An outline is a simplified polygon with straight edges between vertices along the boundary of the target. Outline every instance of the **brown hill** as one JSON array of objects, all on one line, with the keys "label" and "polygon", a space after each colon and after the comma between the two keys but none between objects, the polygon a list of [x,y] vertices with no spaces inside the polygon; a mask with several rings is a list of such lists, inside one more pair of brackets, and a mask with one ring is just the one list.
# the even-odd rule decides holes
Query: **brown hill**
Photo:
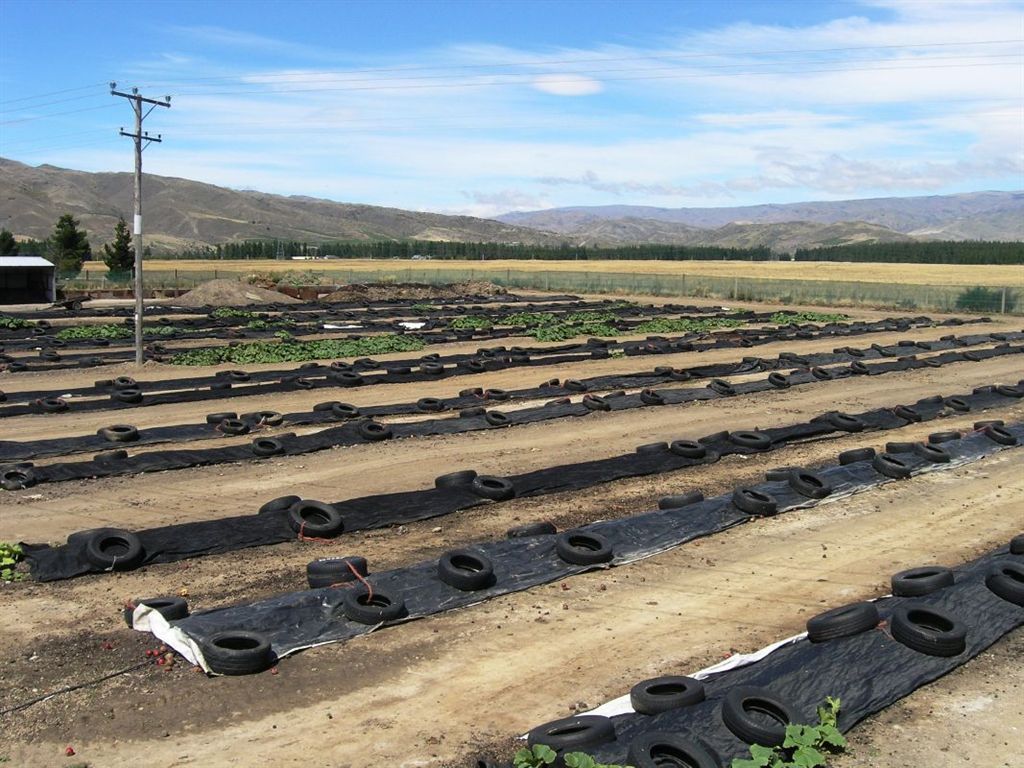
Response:
[{"label": "brown hill", "polygon": [[[213,245],[249,239],[276,239],[312,242],[334,240],[396,240],[407,239],[558,244],[565,238],[536,230],[468,216],[452,216],[365,205],[346,204],[306,197],[288,197],[249,191],[239,191],[183,179],[146,174],[144,178],[144,218],[147,241],[157,251],[175,250],[188,245]],[[46,166],[33,167],[0,157],[0,222],[18,237],[45,238],[51,234],[54,223],[62,213],[72,213],[89,233],[93,247],[111,238],[119,214],[130,220],[133,206],[131,173],[89,173]]]}]

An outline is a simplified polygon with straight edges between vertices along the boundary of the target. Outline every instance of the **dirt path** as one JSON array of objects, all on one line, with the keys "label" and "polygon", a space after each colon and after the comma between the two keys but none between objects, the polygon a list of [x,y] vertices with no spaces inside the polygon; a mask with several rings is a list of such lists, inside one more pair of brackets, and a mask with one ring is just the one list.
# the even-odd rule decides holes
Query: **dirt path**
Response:
[{"label": "dirt path", "polygon": [[[17,765],[48,765],[66,741],[98,766],[130,765],[144,752],[150,765],[353,765],[436,766],[463,759],[474,745],[505,741],[509,734],[623,693],[632,681],[660,673],[692,670],[735,651],[748,651],[800,630],[805,619],[825,607],[885,592],[889,573],[921,563],[959,563],[1005,541],[1022,527],[1019,503],[1024,491],[1019,455],[1006,453],[958,470],[881,487],[838,503],[755,522],[630,566],[584,576],[491,601],[475,608],[418,621],[344,644],[315,649],[280,665],[278,675],[209,679],[187,669],[139,673],[35,707],[9,725],[30,744],[6,747]],[[32,671],[35,682],[68,644],[84,655],[98,653],[73,636],[67,644],[4,645],[5,676]],[[116,644],[109,660],[130,662],[145,643],[125,629],[98,634]],[[21,680],[7,683],[23,697]]]}]

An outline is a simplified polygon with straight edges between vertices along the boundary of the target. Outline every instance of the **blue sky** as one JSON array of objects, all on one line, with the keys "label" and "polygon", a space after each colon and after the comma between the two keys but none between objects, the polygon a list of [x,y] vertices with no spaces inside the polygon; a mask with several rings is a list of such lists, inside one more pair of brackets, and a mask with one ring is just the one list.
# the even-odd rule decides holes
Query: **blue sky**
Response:
[{"label": "blue sky", "polygon": [[166,138],[146,151],[145,170],[239,188],[424,210],[480,215],[567,205],[621,204],[710,206],[1024,188],[1024,3],[1010,0],[862,0],[847,2],[551,1],[459,2],[72,2],[4,0],[0,4],[0,155],[24,162],[95,171],[131,170],[130,142],[116,135],[131,119],[129,104],[108,94],[108,80],[153,96],[172,95],[172,108],[152,113],[145,128]]}]

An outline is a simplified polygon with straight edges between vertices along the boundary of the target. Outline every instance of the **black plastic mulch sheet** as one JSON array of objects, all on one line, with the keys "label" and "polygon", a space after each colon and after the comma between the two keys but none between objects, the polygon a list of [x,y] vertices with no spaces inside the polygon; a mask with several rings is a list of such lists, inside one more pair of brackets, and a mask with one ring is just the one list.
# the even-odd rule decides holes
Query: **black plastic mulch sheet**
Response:
[{"label": "black plastic mulch sheet", "polygon": [[[762,453],[795,442],[842,432],[824,416],[804,423],[761,430],[771,441],[770,448],[760,449],[742,445],[731,439],[712,436],[700,440],[708,452],[702,459],[687,458],[666,450],[642,454],[633,453],[597,460],[546,468],[504,478],[511,483],[515,497],[527,497],[581,489],[621,479],[663,473],[714,462],[727,455]],[[138,565],[169,562],[256,546],[282,543],[297,539],[286,510],[159,527],[136,532],[143,546],[144,556]],[[424,489],[384,494],[330,502],[340,512],[346,532],[383,527],[442,516],[488,503],[465,486]],[[84,556],[88,532],[72,534],[64,546],[22,544],[34,580],[55,581],[101,571]],[[893,429],[907,425],[908,420],[887,407],[855,415],[866,432]],[[1016,402],[1016,398],[989,388],[975,393],[955,396],[959,404],[977,411]],[[938,419],[953,412],[946,404],[951,398],[933,397],[922,399],[911,408],[923,422]]]},{"label": "black plastic mulch sheet", "polygon": [[[555,534],[482,542],[471,548],[491,561],[495,579],[492,586],[469,592],[449,586],[439,578],[437,560],[366,576],[375,594],[404,607],[404,621],[479,603],[495,596],[517,592],[583,572],[637,561],[753,519],[734,505],[730,493],[681,508],[648,512],[627,518],[590,524],[573,530],[575,534],[599,534],[611,545],[613,556],[605,565],[574,565],[557,555]],[[198,649],[203,641],[218,632],[244,630],[266,634],[278,658],[321,644],[344,641],[380,628],[347,619],[341,607],[348,589],[362,588],[357,581],[347,585],[289,593],[260,601],[204,611],[170,623],[170,630],[159,635],[193,662],[207,667]],[[915,474],[936,471],[972,462],[1006,448],[982,433],[973,433],[959,440],[942,444],[952,458],[949,463],[933,463],[915,454],[900,454]],[[870,460],[818,470],[832,488],[829,499],[833,501],[891,481],[874,469]],[[775,499],[779,512],[814,506],[820,502],[797,493],[786,480],[760,483],[750,487]],[[1005,428],[1019,441],[1024,439],[1024,423]],[[821,699],[815,686],[815,703]]]},{"label": "black plastic mulch sheet", "polygon": [[[765,689],[791,706],[801,723],[817,723],[816,709],[829,696],[841,699],[838,727],[843,731],[969,661],[1011,631],[1024,624],[1024,609],[997,596],[986,587],[985,575],[1006,562],[1024,566],[1024,556],[1011,554],[1003,547],[955,570],[955,584],[919,598],[891,597],[875,601],[883,623],[876,629],[826,642],[812,643],[804,637],[780,648],[751,665],[714,674],[704,680],[706,695],[704,702],[655,715],[629,714],[614,716],[615,741],[585,750],[602,763],[625,763],[630,742],[647,733],[667,732],[708,746],[724,768],[735,757],[749,757],[747,744],[732,733],[722,720],[723,699],[733,688],[751,686]],[[963,621],[967,628],[966,649],[953,657],[930,656],[910,649],[894,639],[886,626],[896,608],[909,604],[940,609]],[[663,670],[663,674],[679,674],[673,670]]]},{"label": "black plastic mulch sheet", "polygon": [[[372,300],[336,302],[311,301],[295,303],[269,303],[248,305],[238,308],[246,311],[261,312],[313,312],[367,309],[405,309],[417,304],[430,304],[448,307],[470,304],[524,304],[530,306],[537,302],[568,306],[582,305],[587,303],[578,296],[572,295],[534,296],[506,293],[443,298]],[[16,317],[28,320],[65,319],[71,317],[100,317],[105,316],[134,317],[134,307],[87,307],[71,310],[55,307],[17,313]],[[195,307],[177,306],[173,304],[163,305],[147,304],[143,313],[154,316],[181,314],[189,315],[208,314],[223,307],[210,305]]]},{"label": "black plastic mulch sheet", "polygon": [[[594,406],[599,402],[593,399],[574,403],[550,403],[546,405],[500,413],[501,421],[496,423],[494,413],[384,425],[380,431],[368,432],[368,427],[382,427],[375,421],[359,419],[309,435],[282,434],[270,439],[277,441],[278,455],[299,455],[339,447],[378,441],[384,439],[456,434],[586,415],[603,409]],[[130,456],[98,455],[94,460],[61,462],[37,467],[17,465],[20,488],[43,483],[177,469],[256,459],[255,446],[262,439],[258,438],[252,444],[202,449],[172,449],[148,452]],[[671,405],[772,391],[780,388],[766,379],[734,384],[726,393],[714,388],[714,380],[708,387],[656,390],[666,405]],[[833,380],[862,375],[876,375],[925,367],[924,360],[902,359],[872,363],[863,363],[854,371],[854,365],[828,369]],[[966,358],[962,352],[948,352],[929,358],[927,365],[934,367],[970,360],[976,362],[991,358],[1024,353],[1024,347],[1008,346],[978,350]],[[642,407],[664,407],[645,403],[642,394],[627,394],[604,399],[605,410],[618,411]],[[794,372],[787,377],[786,387],[824,383],[808,370]],[[0,470],[7,475],[9,467]]]},{"label": "black plastic mulch sheet", "polygon": [[[90,367],[112,361],[131,359],[134,355],[127,339],[113,345],[108,339],[87,339],[61,340],[43,335],[32,335],[24,339],[12,339],[0,343],[0,365],[6,364],[11,372],[67,369],[71,367]],[[452,330],[444,320],[426,318],[414,332],[402,321],[362,321],[341,319],[324,323],[295,325],[286,329],[294,336],[327,335],[335,338],[358,339],[381,333],[410,334],[426,345],[442,344],[459,341],[499,339],[523,335],[525,329],[498,323],[489,328]],[[186,349],[169,347],[169,341],[190,339],[267,340],[283,329],[273,327],[261,329],[234,327],[219,320],[205,323],[188,321],[190,328],[175,328],[164,335],[149,329],[144,333],[147,343],[143,353],[147,359],[165,361],[168,354],[218,348],[223,345],[190,346]],[[616,316],[606,322],[619,333],[630,334],[645,321],[677,314],[675,310],[662,306],[605,308]],[[764,322],[772,317],[770,313],[708,311],[686,312],[684,317],[728,317],[748,323]],[[40,358],[24,357],[15,358],[5,353],[9,351],[40,349]],[[89,352],[78,352],[74,348],[91,348]],[[100,355],[96,349],[104,349]]]},{"label": "black plastic mulch sheet", "polygon": [[[664,370],[652,370],[579,379],[585,391],[603,391],[653,386],[673,380],[695,380],[739,375],[763,371],[788,370],[798,367],[824,366],[853,360],[870,361],[907,354],[907,346],[891,346],[802,355],[799,359],[746,357],[741,361]],[[501,400],[494,400],[484,393],[444,398],[432,398],[429,404],[414,402],[359,407],[360,415],[370,418],[462,409],[475,406],[574,394],[561,383],[507,390]],[[105,450],[115,446],[99,433],[28,441],[0,441],[0,461],[13,462],[43,457]],[[139,429],[137,438],[122,447],[156,444],[173,441],[190,441],[224,438],[218,423],[201,423]],[[329,409],[282,414],[284,427],[336,422],[343,420]],[[920,342],[930,351],[959,349],[995,341],[987,334]],[[1000,334],[1000,342],[1024,340],[1024,332]],[[410,379],[393,373],[390,378]]]},{"label": "black plastic mulch sheet", "polygon": [[[709,338],[709,334],[700,333],[684,335],[673,340],[651,335],[646,340],[621,342],[610,340],[599,345],[610,349],[621,349],[626,355],[649,354],[661,354],[673,351],[701,351],[712,348],[747,347],[779,340],[806,339],[828,336],[853,336],[876,332],[905,330],[915,327],[942,327],[991,322],[990,318],[978,318],[966,321],[954,317],[938,323],[924,317],[909,319],[904,318],[890,319],[869,323],[834,323],[819,327],[812,324],[764,329],[741,329],[710,334],[713,341],[694,344],[696,340]],[[0,369],[5,363],[9,372],[59,370],[75,366],[92,367],[130,358],[133,354],[129,348],[119,352],[108,353],[102,357],[86,354],[65,355],[60,361],[37,363],[28,358],[14,360],[0,353]],[[439,331],[429,333],[407,332],[430,344],[493,340],[522,335],[519,331],[508,329]],[[168,351],[160,342],[153,340],[146,346],[147,359],[163,360]],[[577,344],[571,345],[581,351],[593,350],[593,346]],[[526,348],[526,352],[535,351],[541,353],[537,348]],[[346,338],[357,339],[359,335],[349,334]],[[10,415],[0,409],[0,415]],[[395,332],[405,333],[404,327]],[[541,364],[530,360],[528,364]],[[397,361],[388,365],[401,364]]]}]

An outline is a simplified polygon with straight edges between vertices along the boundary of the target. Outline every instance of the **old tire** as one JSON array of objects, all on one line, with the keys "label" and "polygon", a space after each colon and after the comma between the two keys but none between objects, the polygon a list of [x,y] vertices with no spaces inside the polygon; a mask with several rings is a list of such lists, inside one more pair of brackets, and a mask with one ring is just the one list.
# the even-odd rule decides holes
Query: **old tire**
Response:
[{"label": "old tire", "polygon": [[838,456],[840,465],[846,465],[863,461],[872,460],[876,455],[875,449],[871,447],[862,447],[841,452]]},{"label": "old tire", "polygon": [[446,552],[439,560],[437,567],[438,576],[441,581],[461,591],[475,591],[492,586],[495,582],[494,570],[492,561],[484,554],[475,550],[467,548],[462,548]]},{"label": "old tire", "polygon": [[479,475],[470,482],[470,489],[474,494],[483,498],[498,501],[508,500],[515,496],[515,489],[513,484],[505,478],[487,475]]},{"label": "old tire", "polygon": [[860,602],[827,611],[817,615],[808,620],[806,626],[809,642],[823,642],[857,634],[870,630],[877,626],[880,620],[879,613],[875,605],[869,602]]},{"label": "old tire", "polygon": [[558,536],[556,540],[556,553],[563,561],[576,565],[591,565],[603,563],[610,561],[614,554],[610,542],[602,535],[577,531],[566,531]]},{"label": "old tire", "polygon": [[664,731],[652,731],[643,733],[632,740],[628,749],[627,764],[635,768],[670,768],[675,765],[684,768],[718,768],[721,764],[715,754],[698,742],[689,740],[674,732]]},{"label": "old tire", "polygon": [[140,539],[133,533],[119,529],[108,528],[95,531],[86,541],[84,556],[91,565],[104,571],[129,570],[138,566],[145,555]]},{"label": "old tire", "polygon": [[740,510],[751,515],[766,516],[777,514],[778,509],[778,503],[770,494],[751,488],[742,487],[735,490],[732,496],[732,503]]},{"label": "old tire", "polygon": [[240,630],[229,630],[215,633],[201,643],[203,655],[211,671],[224,675],[243,675],[261,672],[270,667],[273,658],[270,641],[263,633]]},{"label": "old tire", "polygon": [[368,573],[368,566],[365,558],[357,556],[348,556],[336,558],[323,558],[311,561],[306,565],[307,583],[311,589],[324,588],[343,583],[354,581],[360,576],[365,577]]},{"label": "old tire", "polygon": [[832,485],[821,475],[808,469],[798,468],[791,471],[787,479],[791,488],[802,496],[815,499],[824,499],[834,491]]},{"label": "old tire", "polygon": [[129,425],[118,424],[100,428],[96,433],[110,442],[130,442],[138,440],[139,433],[136,427]]},{"label": "old tire", "polygon": [[298,535],[319,538],[333,537],[342,532],[344,527],[343,520],[337,509],[332,505],[314,500],[301,500],[292,504],[288,510],[289,525]]},{"label": "old tire", "polygon": [[611,720],[607,717],[592,715],[580,715],[550,722],[536,727],[527,733],[527,746],[532,747],[539,744],[546,745],[557,753],[585,750],[591,752],[595,746],[615,740],[615,731]]},{"label": "old tire", "polygon": [[747,744],[758,744],[766,746],[780,746],[785,738],[785,730],[788,725],[798,722],[798,717],[794,709],[787,703],[766,689],[747,686],[740,686],[730,690],[726,695],[722,708],[722,719],[729,730],[736,736]]},{"label": "old tire", "polygon": [[633,686],[630,692],[630,701],[635,711],[642,714],[651,715],[699,703],[705,699],[705,689],[704,684],[693,678],[681,676],[664,676],[645,680]]},{"label": "old tire", "polygon": [[872,466],[878,473],[893,479],[903,479],[908,478],[911,474],[911,465],[897,455],[884,452],[874,456],[872,460]]},{"label": "old tire", "polygon": [[464,487],[469,486],[477,476],[476,470],[461,470],[455,472],[449,473],[436,477],[434,482],[435,488],[442,489]]},{"label": "old tire", "polygon": [[[138,599],[131,601],[135,607],[145,605],[156,610],[167,622],[186,618],[189,614],[188,604],[184,598],[177,596]],[[122,613],[129,628],[133,628],[133,619],[134,607],[126,607]]]},{"label": "old tire", "polygon": [[374,587],[372,594],[364,588],[346,590],[342,603],[342,610],[346,617],[355,622],[368,625],[374,625],[399,619],[407,615],[404,600],[396,595],[391,595]]},{"label": "old tire", "polygon": [[893,595],[904,597],[916,597],[926,595],[954,584],[954,574],[950,569],[940,566],[925,566],[905,570],[893,575],[890,579]]},{"label": "old tire", "polygon": [[302,501],[301,497],[294,495],[286,495],[271,500],[263,504],[258,510],[258,514],[262,514],[287,510],[295,504]]},{"label": "old tire", "polygon": [[658,508],[662,510],[669,509],[677,509],[697,503],[702,502],[705,498],[703,493],[698,490],[692,490],[685,493],[664,497],[658,500]]},{"label": "old tire", "polygon": [[1018,606],[1024,607],[1024,567],[1015,563],[1003,563],[990,570],[986,577],[985,583],[988,589],[1001,598]]},{"label": "old tire", "polygon": [[553,535],[557,533],[557,529],[553,522],[547,521],[536,522],[525,524],[511,528],[506,531],[506,538],[521,538],[542,535]]},{"label": "old tire", "polygon": [[896,607],[890,620],[890,627],[893,639],[913,650],[930,656],[945,657],[957,656],[965,650],[966,644],[967,628],[961,621],[951,614],[934,606],[926,606],[919,604],[909,603]]}]

